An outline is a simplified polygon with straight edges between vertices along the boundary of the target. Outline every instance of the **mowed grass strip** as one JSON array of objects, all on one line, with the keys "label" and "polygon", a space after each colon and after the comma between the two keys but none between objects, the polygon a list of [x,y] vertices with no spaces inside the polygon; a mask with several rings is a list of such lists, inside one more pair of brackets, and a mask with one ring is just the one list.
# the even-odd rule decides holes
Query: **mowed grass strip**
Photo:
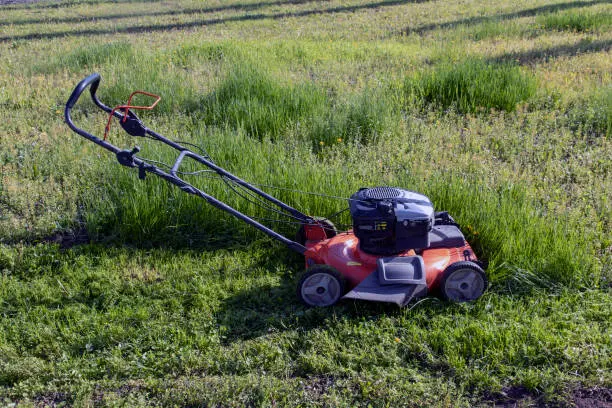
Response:
[{"label": "mowed grass strip", "polygon": [[[289,390],[277,385],[268,387],[263,401],[310,398],[320,402],[337,400],[341,406],[370,400],[442,404],[451,394],[468,404],[461,387],[468,387],[477,394],[495,392],[512,383],[545,393],[551,400],[564,391],[563,384],[572,378],[571,369],[587,377],[603,375],[610,362],[604,347],[593,349],[592,344],[610,345],[606,336],[612,311],[606,293],[599,291],[540,291],[536,294],[487,293],[481,301],[471,305],[447,304],[433,298],[410,310],[384,305],[344,302],[332,309],[306,309],[294,301],[295,257],[282,249],[254,243],[243,248],[207,251],[153,249],[147,252],[104,246],[87,246],[63,253],[49,246],[2,248],[2,266],[12,263],[12,273],[1,277],[5,316],[2,320],[2,383],[6,396],[19,396],[22,390],[64,390],[69,401],[94,399],[97,388],[109,393],[137,381],[141,386],[126,393],[147,393],[156,400],[195,398],[212,403],[231,402],[235,404],[257,392],[259,382],[290,380]],[[196,397],[173,380],[180,376],[187,382],[212,381],[218,376],[235,385],[229,390],[220,390]],[[297,396],[307,391],[298,381],[308,384],[316,378],[329,380],[327,393]],[[445,376],[448,389],[441,394],[434,392],[438,376]],[[170,395],[159,388],[163,382],[176,391]],[[52,381],[55,388],[43,387]],[[346,391],[358,384],[357,391]]]}]

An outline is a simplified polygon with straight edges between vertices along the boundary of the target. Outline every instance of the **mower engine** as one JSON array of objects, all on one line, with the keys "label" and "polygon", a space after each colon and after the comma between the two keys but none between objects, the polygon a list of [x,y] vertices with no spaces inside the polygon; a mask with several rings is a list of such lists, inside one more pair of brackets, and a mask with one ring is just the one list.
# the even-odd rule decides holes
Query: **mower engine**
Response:
[{"label": "mower engine", "polygon": [[390,187],[362,188],[350,197],[350,211],[353,221],[353,232],[359,240],[359,246],[362,251],[377,255],[393,255],[410,249],[427,248],[430,244],[430,233],[434,224],[434,210],[432,202],[424,195],[411,191]]}]

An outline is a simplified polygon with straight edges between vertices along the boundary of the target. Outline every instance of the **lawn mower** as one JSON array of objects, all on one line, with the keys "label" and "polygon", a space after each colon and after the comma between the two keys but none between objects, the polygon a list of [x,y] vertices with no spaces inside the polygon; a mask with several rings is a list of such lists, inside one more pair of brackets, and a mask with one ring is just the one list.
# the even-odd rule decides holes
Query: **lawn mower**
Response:
[{"label": "lawn mower", "polygon": [[[65,119],[69,127],[78,134],[115,154],[120,165],[138,169],[140,179],[151,173],[177,186],[186,193],[200,197],[215,207],[228,213],[249,224],[304,256],[306,270],[298,282],[297,293],[300,300],[308,306],[322,307],[331,306],[341,299],[356,299],[395,303],[402,306],[429,293],[438,294],[444,299],[457,302],[473,301],[482,295],[488,285],[484,269],[454,219],[446,212],[435,212],[431,201],[424,195],[400,188],[383,186],[360,189],[348,198],[348,209],[352,218],[352,228],[340,233],[329,219],[307,215],[261,190],[257,184],[246,182],[217,165],[204,150],[195,151],[185,146],[198,147],[190,143],[173,141],[147,128],[133,111],[139,109],[152,109],[161,98],[148,92],[137,91],[130,95],[127,104],[111,108],[103,104],[96,95],[102,77],[96,72],[81,81],[70,95],[65,108]],[[288,218],[300,225],[295,239],[289,239],[258,221],[255,217],[246,215],[189,183],[180,177],[187,173],[180,170],[181,164],[186,157],[206,167],[209,174],[219,178],[241,197]],[[128,134],[135,137],[146,137],[166,144],[179,152],[173,165],[163,170],[160,163],[137,156],[140,147],[123,150],[105,140],[114,116]],[[75,125],[71,117],[71,110],[83,92],[88,86],[93,103],[109,115],[103,140]],[[136,93],[156,98],[151,106],[133,106],[131,100]]]}]

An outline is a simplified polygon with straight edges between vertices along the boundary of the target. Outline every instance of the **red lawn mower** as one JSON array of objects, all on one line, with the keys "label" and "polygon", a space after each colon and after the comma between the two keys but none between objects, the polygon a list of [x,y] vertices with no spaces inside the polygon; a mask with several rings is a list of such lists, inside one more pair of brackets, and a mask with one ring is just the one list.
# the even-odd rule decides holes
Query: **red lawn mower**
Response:
[{"label": "red lawn mower", "polygon": [[[132,93],[127,104],[111,108],[103,104],[96,95],[101,78],[99,74],[92,74],[78,83],[65,106],[65,119],[70,128],[76,133],[114,153],[121,165],[138,169],[140,179],[145,179],[147,173],[151,173],[177,186],[185,192],[202,198],[212,205],[233,215],[305,256],[306,271],[298,282],[297,293],[301,301],[309,306],[329,307],[344,298],[396,303],[403,306],[413,299],[437,292],[444,299],[457,302],[473,301],[483,294],[487,286],[487,279],[481,264],[453,218],[447,212],[435,212],[431,201],[422,194],[394,187],[361,188],[348,199],[353,228],[339,233],[329,219],[309,216],[290,206],[216,165],[203,149],[201,155],[184,146],[198,147],[184,142],[175,142],[147,128],[134,113],[134,109],[152,109],[159,101],[159,96],[139,91]],[[186,174],[178,169],[186,156],[207,167],[241,197],[260,204],[265,208],[289,218],[300,225],[296,239],[291,240],[197,188],[179,176]],[[136,156],[140,149],[122,150],[105,140],[113,117],[117,118],[119,123],[130,136],[146,137],[165,143],[179,152],[176,162],[165,170],[155,162]],[[74,125],[70,115],[72,108],[87,87],[96,106],[110,114],[103,140]],[[157,99],[151,106],[131,106],[131,99],[137,92]]]}]

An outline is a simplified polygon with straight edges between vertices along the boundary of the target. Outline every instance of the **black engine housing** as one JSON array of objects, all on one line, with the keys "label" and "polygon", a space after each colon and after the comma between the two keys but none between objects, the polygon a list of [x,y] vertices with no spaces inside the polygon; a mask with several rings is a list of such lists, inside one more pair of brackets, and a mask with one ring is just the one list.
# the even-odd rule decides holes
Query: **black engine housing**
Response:
[{"label": "black engine housing", "polygon": [[391,255],[410,249],[420,249],[429,247],[429,234],[434,224],[434,210],[433,205],[427,197],[419,193],[392,187],[376,187],[372,188],[362,188],[351,196],[349,201],[354,233],[359,240],[360,249],[368,253],[379,255]]}]

